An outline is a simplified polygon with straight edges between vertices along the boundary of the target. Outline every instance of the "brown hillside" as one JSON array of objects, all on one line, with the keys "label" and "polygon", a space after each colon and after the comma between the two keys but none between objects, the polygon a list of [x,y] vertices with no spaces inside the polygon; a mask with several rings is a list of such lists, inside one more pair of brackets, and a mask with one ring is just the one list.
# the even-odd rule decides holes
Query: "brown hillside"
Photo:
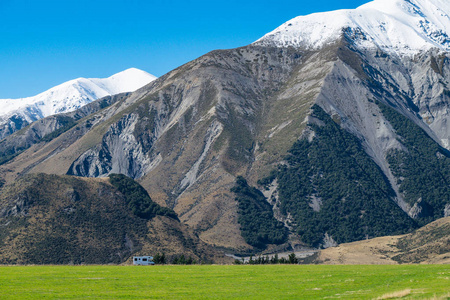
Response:
[{"label": "brown hillside", "polygon": [[334,248],[330,248],[320,251],[315,263],[326,264],[388,264],[411,263],[436,264],[446,264],[450,263],[450,217],[446,217],[438,220],[425,226],[410,234],[398,236],[392,236],[384,237],[344,244]]},{"label": "brown hillside", "polygon": [[165,253],[167,257],[183,254],[198,261],[222,261],[220,254],[201,242],[195,234],[177,220],[166,217],[158,216],[148,220],[136,216],[127,206],[123,195],[105,179],[88,179],[69,176],[35,174],[26,176],[3,189],[0,195],[0,263],[5,264],[90,264],[123,263],[129,260],[132,255],[153,255],[157,253]]}]

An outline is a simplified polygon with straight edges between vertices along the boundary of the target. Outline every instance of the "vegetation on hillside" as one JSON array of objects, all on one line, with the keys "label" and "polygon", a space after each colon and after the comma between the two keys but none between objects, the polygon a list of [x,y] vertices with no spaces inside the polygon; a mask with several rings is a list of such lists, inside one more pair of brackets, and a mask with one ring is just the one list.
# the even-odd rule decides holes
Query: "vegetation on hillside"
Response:
[{"label": "vegetation on hillside", "polygon": [[433,140],[424,130],[412,121],[385,104],[377,102],[383,114],[391,124],[400,138],[400,142],[406,147],[406,151],[398,150],[391,150],[388,154],[387,159],[400,187],[400,192],[402,192],[406,201],[412,205],[419,201],[422,209],[418,220],[419,224],[423,225],[439,218],[444,217],[444,209],[446,204],[450,204],[450,153]]},{"label": "vegetation on hillside", "polygon": [[315,134],[311,142],[304,138],[294,144],[286,158],[287,164],[280,166],[276,175],[269,180],[261,180],[266,184],[276,177],[278,181],[278,188],[281,212],[286,215],[291,213],[293,226],[304,242],[312,246],[318,246],[322,243],[326,233],[339,243],[347,242],[386,235],[401,234],[409,231],[415,227],[414,223],[395,203],[393,199],[395,194],[386,178],[380,169],[365,152],[357,138],[344,130],[337,124],[318,106],[314,104],[311,117],[319,121],[308,125]]},{"label": "vegetation on hillside", "polygon": [[[48,142],[75,126],[77,123],[74,118],[68,116],[62,115],[58,115],[50,117],[59,125],[59,128],[41,138],[38,133],[34,128],[32,136],[29,141],[24,140],[18,144],[9,141],[14,137],[7,138],[0,141],[0,165],[4,164],[10,161],[27,149],[33,144],[43,141],[44,142]],[[21,129],[17,134],[17,135],[25,133],[31,127],[29,126]]]},{"label": "vegetation on hillside", "polygon": [[226,140],[228,145],[227,146],[225,155],[222,159],[222,164],[226,170],[232,174],[237,173],[243,165],[249,163],[252,153],[254,145],[254,140],[251,132],[247,126],[247,123],[253,121],[254,116],[246,116],[247,120],[244,121],[236,111],[231,107],[228,104],[226,108],[218,108],[223,115],[227,115],[227,118],[220,121],[224,123],[224,130],[223,132],[215,144],[216,149],[220,149]]},{"label": "vegetation on hillside", "polygon": [[275,219],[271,205],[267,201],[263,194],[257,189],[248,185],[246,180],[240,176],[237,178],[235,186],[231,190],[235,195],[238,202],[238,221],[241,227],[241,232],[242,236],[248,244],[261,249],[265,248],[267,244],[281,244],[287,241],[287,229],[283,226],[285,225]]},{"label": "vegetation on hillside", "polygon": [[[150,255],[163,251],[167,254],[169,264],[176,256],[181,263],[203,262],[215,259],[216,252],[201,242],[196,235],[191,232],[176,219],[176,215],[167,210],[153,209],[154,205],[149,205],[148,197],[138,196],[142,191],[134,181],[125,179],[119,181],[123,193],[103,179],[89,179],[70,176],[62,176],[42,174],[34,174],[23,177],[12,184],[2,188],[0,195],[0,264],[94,264],[123,263],[133,255]],[[155,214],[171,215],[171,217],[162,217]]]},{"label": "vegetation on hillside", "polygon": [[3,233],[0,237],[0,263],[15,264],[41,264],[120,263],[134,251],[140,248],[139,240],[146,236],[148,231],[146,221],[133,215],[112,186],[101,183],[90,183],[74,177],[38,174],[28,176],[14,185],[3,188],[0,200],[0,211],[6,212],[0,218]]},{"label": "vegetation on hillside", "polygon": [[65,132],[66,132],[72,128],[77,124],[76,120],[74,118],[63,115],[59,116],[57,116],[58,122],[60,125],[60,127],[54,131],[42,137],[41,141],[46,142],[48,142],[56,138]]},{"label": "vegetation on hillside", "polygon": [[399,263],[422,263],[431,261],[434,263],[440,263],[440,261],[449,261],[450,255],[450,218],[443,218],[425,226],[414,232],[399,239],[395,246],[399,249],[392,258]]},{"label": "vegetation on hillside", "polygon": [[[0,154],[0,165],[2,165],[12,160],[13,159],[25,150],[26,149],[22,147],[19,147],[15,148],[9,148],[5,151],[1,153]],[[2,142],[5,142],[4,139]],[[1,144],[1,141],[0,143]]]},{"label": "vegetation on hillside", "polygon": [[171,209],[166,207],[162,207],[156,203],[152,201],[146,190],[138,183],[132,179],[122,174],[112,174],[108,176],[110,181],[125,197],[125,200],[129,208],[135,215],[145,219],[150,219],[157,215],[169,217],[178,220],[177,214]]}]

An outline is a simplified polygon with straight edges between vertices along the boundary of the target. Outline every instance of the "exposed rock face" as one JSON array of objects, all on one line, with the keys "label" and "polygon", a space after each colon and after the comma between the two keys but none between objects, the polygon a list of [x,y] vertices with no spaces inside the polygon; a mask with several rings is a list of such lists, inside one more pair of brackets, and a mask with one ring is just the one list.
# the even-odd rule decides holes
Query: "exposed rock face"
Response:
[{"label": "exposed rock face", "polygon": [[4,120],[0,126],[1,126],[0,131],[0,138],[2,139],[23,128],[30,124],[27,120],[26,120],[17,115],[13,115],[6,120]]},{"label": "exposed rock face", "polygon": [[[40,120],[33,123],[29,126],[24,125],[22,130],[13,135],[0,140],[0,164],[5,162],[22,151],[27,149],[33,145],[38,143],[43,139],[48,138],[49,140],[66,131],[75,126],[77,121],[104,108],[109,106],[116,102],[124,99],[128,94],[125,93],[113,96],[108,96],[88,104],[76,111],[64,114],[54,115]],[[86,124],[88,128],[92,125],[90,122]],[[54,133],[54,137],[50,136]]]},{"label": "exposed rock face", "polygon": [[338,246],[338,244],[332,237],[327,234],[329,233],[325,233],[324,239],[323,242],[324,240],[323,248],[329,248]]},{"label": "exposed rock face", "polygon": [[121,119],[120,122],[111,126],[103,137],[102,143],[95,148],[87,151],[74,162],[68,172],[68,174],[75,174],[79,176],[92,177],[98,177],[107,175],[111,173],[124,173],[136,178],[140,177],[146,172],[145,167],[149,165],[150,161],[146,155],[148,150],[145,153],[142,145],[138,143],[133,133],[138,119],[138,115],[130,115]]},{"label": "exposed rock face", "polygon": [[444,215],[445,217],[449,217],[450,215],[450,204],[447,204],[444,211]]},{"label": "exposed rock face", "polygon": [[[299,138],[305,138],[311,142],[316,134],[306,125],[315,124],[321,127],[321,120],[310,117],[312,104],[318,104],[338,125],[358,138],[364,149],[382,171],[394,191],[393,201],[414,219],[427,218],[431,215],[414,202],[405,199],[405,188],[388,161],[388,156],[394,151],[408,152],[409,147],[382,111],[379,103],[389,106],[422,129],[433,142],[449,149],[449,81],[450,62],[448,54],[432,50],[413,57],[400,57],[387,54],[378,48],[358,49],[352,42],[352,32],[346,32],[339,41],[315,51],[289,47],[252,46],[231,50],[212,52],[169,73],[143,89],[132,94],[111,106],[77,121],[78,134],[75,127],[41,147],[32,147],[0,170],[6,179],[12,180],[16,173],[43,172],[91,177],[99,177],[114,173],[123,173],[139,180],[155,201],[175,209],[183,221],[197,231],[201,239],[211,244],[241,250],[249,248],[240,235],[237,219],[237,206],[230,192],[236,175],[243,175],[252,184],[266,176],[278,165],[283,164],[286,153]],[[320,213],[324,199],[311,192],[308,208],[314,213]],[[442,199],[437,215],[447,215],[449,199]],[[289,220],[290,212],[281,212],[275,207],[279,220]],[[437,151],[434,156],[443,155],[443,161],[449,159],[444,152]]]},{"label": "exposed rock face", "polygon": [[4,218],[12,216],[13,217],[22,216],[26,216],[29,206],[32,204],[26,192],[22,192],[22,193],[17,194],[15,199],[10,200],[9,203],[4,203],[1,208],[0,213],[0,217]]}]

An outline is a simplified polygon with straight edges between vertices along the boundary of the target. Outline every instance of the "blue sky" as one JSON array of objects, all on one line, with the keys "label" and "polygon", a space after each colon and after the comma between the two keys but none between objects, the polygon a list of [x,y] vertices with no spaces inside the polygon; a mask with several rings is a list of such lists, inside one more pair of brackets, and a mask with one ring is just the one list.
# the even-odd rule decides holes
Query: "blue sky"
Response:
[{"label": "blue sky", "polygon": [[155,75],[160,76],[175,68],[212,50],[233,48],[246,45],[294,17],[311,13],[347,8],[355,8],[370,0],[299,0],[295,1],[285,0],[270,1],[262,0],[195,1],[185,0],[78,0],[0,0],[0,98],[17,98],[35,95],[63,82],[79,77],[106,77],[131,67],[139,68]]}]

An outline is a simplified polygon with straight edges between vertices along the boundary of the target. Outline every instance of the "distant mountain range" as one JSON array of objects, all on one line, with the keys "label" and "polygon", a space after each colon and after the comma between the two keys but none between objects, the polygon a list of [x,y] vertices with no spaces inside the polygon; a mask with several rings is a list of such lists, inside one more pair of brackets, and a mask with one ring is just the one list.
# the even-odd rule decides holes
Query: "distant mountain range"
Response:
[{"label": "distant mountain range", "polygon": [[[329,248],[339,244],[383,236],[405,234],[450,214],[450,53],[448,36],[450,28],[450,3],[442,0],[375,0],[354,10],[345,10],[295,18],[248,46],[235,49],[213,51],[170,72],[135,92],[102,98],[72,112],[44,118],[0,141],[0,178],[7,187],[27,174],[36,173],[101,178],[114,173],[121,173],[137,180],[157,204],[174,209],[182,223],[194,231],[203,242],[234,253],[243,253],[289,251],[304,247]],[[42,177],[54,186],[52,177]]]},{"label": "distant mountain range", "polygon": [[0,99],[0,138],[3,138],[35,121],[45,117],[61,113],[71,112],[93,101],[106,96],[127,92],[132,92],[140,88],[156,79],[156,77],[144,71],[135,68],[131,68],[104,79],[94,78],[89,79],[83,78],[74,79],[52,88],[38,95],[32,97],[17,99]]}]

